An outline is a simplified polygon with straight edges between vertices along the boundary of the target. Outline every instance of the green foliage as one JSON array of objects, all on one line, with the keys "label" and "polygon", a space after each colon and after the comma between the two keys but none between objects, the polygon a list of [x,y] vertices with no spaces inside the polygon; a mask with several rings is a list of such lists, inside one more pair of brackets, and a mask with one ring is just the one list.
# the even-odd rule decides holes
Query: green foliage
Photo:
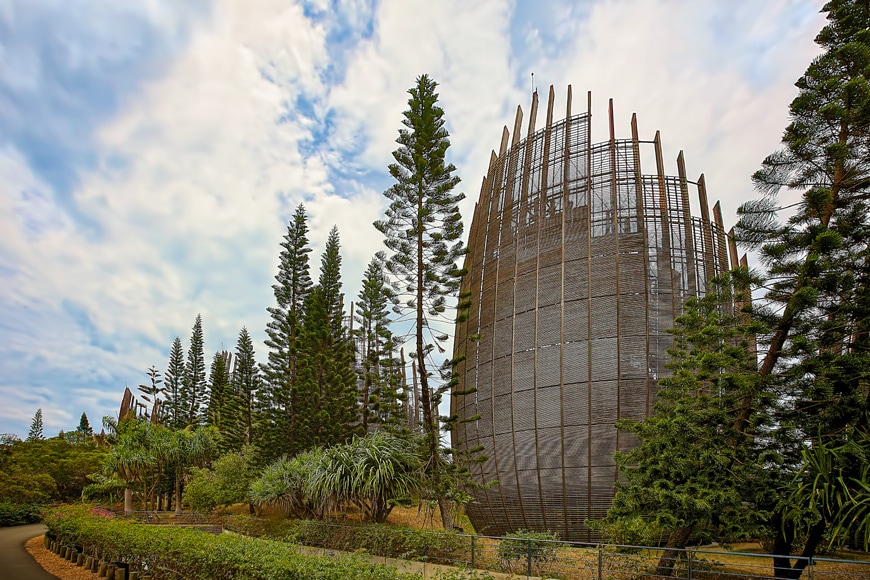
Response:
[{"label": "green foliage", "polygon": [[497,553],[499,559],[510,567],[516,561],[531,561],[532,565],[538,566],[553,562],[556,558],[558,549],[564,546],[559,540],[558,535],[553,532],[541,532],[521,529],[506,536],[500,540]]},{"label": "green foliage", "polygon": [[41,504],[57,501],[74,501],[80,498],[83,488],[90,483],[89,475],[100,470],[108,451],[92,444],[75,445],[65,439],[54,438],[32,441],[19,441],[3,446],[0,455],[0,500],[20,504]]},{"label": "green foliage", "polygon": [[462,567],[444,571],[446,570],[439,570],[435,576],[435,580],[494,580],[494,577],[487,571]]},{"label": "green foliage", "polygon": [[371,426],[382,426],[393,431],[401,431],[406,422],[404,405],[408,399],[403,390],[400,362],[396,357],[396,344],[390,328],[391,321],[388,309],[392,296],[383,268],[384,254],[380,251],[370,262],[366,270],[356,305],[354,333],[360,350],[359,354],[361,382],[360,402],[362,407],[361,418],[362,430],[367,432]]},{"label": "green foliage", "polygon": [[[820,504],[804,503],[800,510],[788,500],[795,490],[794,472],[813,473],[812,480],[832,482],[838,472],[837,461],[813,463],[818,458],[798,452],[806,440],[815,448],[840,449],[848,432],[869,432],[867,378],[870,374],[870,262],[867,258],[870,222],[867,192],[870,170],[870,5],[862,0],[831,0],[823,7],[829,21],[815,40],[823,49],[796,84],[800,92],[790,105],[790,122],[783,135],[782,148],[768,156],[752,178],[761,196],[740,206],[737,233],[741,242],[758,251],[764,271],[755,284],[762,299],[754,302],[752,315],[769,329],[759,338],[763,356],[758,373],[769,379],[741,401],[738,428],[752,425],[750,410],[765,397],[776,400],[777,447],[771,446],[766,481],[756,486],[753,500],[764,515],[775,553],[785,556],[774,562],[779,576],[799,575],[807,559],[791,564],[787,557],[796,538],[804,537],[802,556],[811,557],[830,527],[849,524],[835,517],[841,510],[817,510]],[[778,195],[782,189],[801,196],[784,217]],[[815,496],[803,486],[804,500]],[[820,468],[834,470],[827,473],[815,473]]]},{"label": "green foliage", "polygon": [[355,438],[350,444],[335,446],[326,449],[306,482],[306,495],[322,505],[336,508],[347,502],[354,504],[363,512],[369,521],[380,523],[385,521],[394,506],[399,503],[406,502],[419,493],[421,482],[419,476],[421,465],[419,457],[409,442],[386,432],[376,432],[363,437]]},{"label": "green foliage", "polygon": [[192,468],[185,490],[185,498],[194,511],[209,512],[218,507],[248,501],[248,491],[255,474],[251,461],[252,452],[250,446],[239,452],[233,452],[223,455],[213,463],[211,469],[201,468]]},{"label": "green foliage", "polygon": [[[638,445],[626,453],[617,453],[615,458],[622,477],[603,528],[622,533],[647,523],[651,528],[649,534],[660,531],[670,536],[668,547],[683,548],[691,537],[722,540],[752,533],[753,506],[744,503],[758,470],[752,431],[734,429],[739,403],[760,379],[755,369],[755,356],[751,349],[752,329],[738,314],[729,314],[734,307],[729,277],[713,283],[705,298],[688,300],[673,329],[674,345],[670,351],[672,376],[661,379],[653,415],[642,421],[620,420],[616,427],[637,437]],[[753,424],[760,425],[760,416]]]},{"label": "green foliage", "polygon": [[87,416],[84,411],[81,416],[79,424],[76,431],[81,437],[85,438],[93,436],[93,430],[90,424]]},{"label": "green foliage", "polygon": [[296,440],[298,429],[296,394],[293,389],[297,379],[299,342],[304,314],[304,304],[312,286],[309,270],[308,255],[311,251],[307,236],[308,230],[304,206],[300,204],[296,210],[281,244],[278,272],[275,277],[276,283],[272,285],[277,305],[267,308],[270,318],[266,330],[267,363],[263,365],[264,387],[261,393],[261,436],[258,441],[263,463],[271,463],[286,453],[294,454],[298,451]]},{"label": "green foliage", "polygon": [[135,568],[166,569],[181,577],[221,580],[236,578],[261,579],[284,578],[288,580],[318,578],[325,580],[376,580],[411,579],[415,576],[399,574],[396,570],[352,556],[308,557],[297,554],[295,547],[282,542],[225,534],[217,536],[187,529],[156,526],[143,526],[133,522],[104,517],[91,513],[88,506],[77,506],[50,511],[45,520],[48,530],[62,541],[83,546],[87,554],[98,554],[108,559],[127,562]]},{"label": "green foliage", "polygon": [[179,483],[191,467],[202,466],[216,454],[218,436],[214,428],[204,427],[176,431],[164,426],[133,418],[126,418],[119,423],[116,439],[106,463],[107,470],[137,489],[143,504],[143,509],[147,509],[148,503],[154,504],[156,491],[164,476],[165,470],[173,469]]},{"label": "green foliage", "polygon": [[347,442],[357,430],[359,421],[357,401],[357,378],[353,368],[353,347],[344,324],[344,311],[342,302],[340,269],[341,263],[338,229],[333,228],[327,241],[321,262],[319,283],[308,296],[305,303],[305,317],[300,344],[298,362],[298,379],[294,385],[294,399],[297,403],[295,436],[297,452],[320,446],[324,447]]},{"label": "green foliage", "polygon": [[43,417],[42,410],[40,407],[36,412],[32,420],[31,426],[26,441],[36,441],[44,439],[43,430]]},{"label": "green foliage", "polygon": [[256,395],[261,385],[261,378],[255,358],[253,343],[247,330],[244,326],[240,331],[237,343],[234,369],[231,379],[231,387],[223,396],[221,415],[221,432],[223,436],[223,448],[238,452],[244,446],[252,443],[255,436],[255,419]]},{"label": "green foliage", "polygon": [[214,353],[210,369],[208,384],[209,384],[209,399],[207,411],[207,424],[215,427],[221,432],[225,421],[229,419],[226,415],[228,400],[231,395],[229,370],[226,365],[231,356],[227,351]]},{"label": "green foliage", "polygon": [[[353,552],[366,552],[370,554],[396,558],[431,561],[454,562],[464,551],[466,546],[462,537],[453,532],[435,531],[381,524],[345,524],[339,525],[313,520],[296,520],[289,528],[285,523],[269,524],[263,528],[265,535],[304,545]],[[239,520],[239,516],[232,519]]]},{"label": "green foliage", "polygon": [[88,501],[100,501],[113,502],[118,501],[122,496],[124,490],[127,486],[126,482],[115,476],[107,476],[101,473],[95,473],[88,476],[93,482],[83,488],[82,494],[82,498]]},{"label": "green foliage", "polygon": [[31,504],[19,504],[6,501],[0,501],[0,527],[6,527],[30,524],[39,522],[42,518],[42,506]]},{"label": "green foliage", "polygon": [[267,466],[257,478],[250,484],[249,497],[251,502],[257,506],[270,505],[283,509],[286,515],[296,517],[309,517],[320,518],[325,517],[327,507],[307,495],[306,486],[313,472],[320,463],[323,451],[319,449],[314,449],[289,459],[285,456]]}]

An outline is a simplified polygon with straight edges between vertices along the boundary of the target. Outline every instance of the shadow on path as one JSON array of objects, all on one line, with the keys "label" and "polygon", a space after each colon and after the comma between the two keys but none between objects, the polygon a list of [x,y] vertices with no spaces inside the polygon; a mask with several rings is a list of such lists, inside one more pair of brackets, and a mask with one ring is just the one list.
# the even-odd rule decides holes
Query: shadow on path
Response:
[{"label": "shadow on path", "polygon": [[22,526],[8,527],[0,527],[0,578],[8,580],[57,580],[57,577],[45,571],[24,548],[24,544],[28,539],[41,535],[46,531],[42,523]]}]

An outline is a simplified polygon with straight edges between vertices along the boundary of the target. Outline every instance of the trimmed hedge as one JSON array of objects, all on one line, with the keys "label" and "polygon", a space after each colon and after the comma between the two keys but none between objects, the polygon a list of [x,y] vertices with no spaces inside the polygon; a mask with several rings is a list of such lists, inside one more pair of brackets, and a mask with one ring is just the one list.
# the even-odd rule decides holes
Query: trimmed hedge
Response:
[{"label": "trimmed hedge", "polygon": [[148,570],[151,574],[166,577],[208,578],[218,580],[247,579],[254,580],[279,578],[291,580],[315,578],[325,580],[410,580],[419,576],[403,574],[384,565],[373,564],[355,556],[313,557],[301,555],[284,542],[226,534],[216,536],[192,529],[140,525],[134,522],[97,515],[90,507],[80,505],[52,510],[45,517],[46,528],[62,543],[80,545],[87,554],[109,561],[121,561],[130,564],[131,569]]},{"label": "trimmed hedge", "polygon": [[4,501],[0,503],[0,527],[6,527],[37,523],[42,520],[42,506],[38,505],[26,504],[22,505]]},{"label": "trimmed hedge", "polygon": [[314,520],[282,520],[272,521],[243,515],[226,517],[221,523],[227,529],[248,535],[264,537],[315,547],[352,552],[364,551],[374,555],[405,559],[447,563],[455,561],[468,552],[469,537],[452,532],[426,530],[382,524],[335,524]]}]

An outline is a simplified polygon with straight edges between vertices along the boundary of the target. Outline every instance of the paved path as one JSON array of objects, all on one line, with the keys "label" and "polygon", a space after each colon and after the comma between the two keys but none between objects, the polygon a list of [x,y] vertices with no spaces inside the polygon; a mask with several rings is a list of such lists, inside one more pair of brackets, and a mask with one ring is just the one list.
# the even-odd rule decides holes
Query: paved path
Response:
[{"label": "paved path", "polygon": [[45,571],[24,548],[24,544],[28,539],[41,535],[46,531],[42,523],[22,526],[10,527],[0,527],[0,578],[7,580],[57,580],[57,577]]}]

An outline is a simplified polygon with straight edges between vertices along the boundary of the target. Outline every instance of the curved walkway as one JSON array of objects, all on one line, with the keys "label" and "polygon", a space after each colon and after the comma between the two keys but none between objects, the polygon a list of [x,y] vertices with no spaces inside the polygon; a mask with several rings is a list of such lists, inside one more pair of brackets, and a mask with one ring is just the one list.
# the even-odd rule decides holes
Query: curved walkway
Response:
[{"label": "curved walkway", "polygon": [[44,533],[46,528],[41,524],[0,528],[0,577],[10,580],[57,580],[57,577],[45,571],[24,548],[24,543],[29,539]]}]

